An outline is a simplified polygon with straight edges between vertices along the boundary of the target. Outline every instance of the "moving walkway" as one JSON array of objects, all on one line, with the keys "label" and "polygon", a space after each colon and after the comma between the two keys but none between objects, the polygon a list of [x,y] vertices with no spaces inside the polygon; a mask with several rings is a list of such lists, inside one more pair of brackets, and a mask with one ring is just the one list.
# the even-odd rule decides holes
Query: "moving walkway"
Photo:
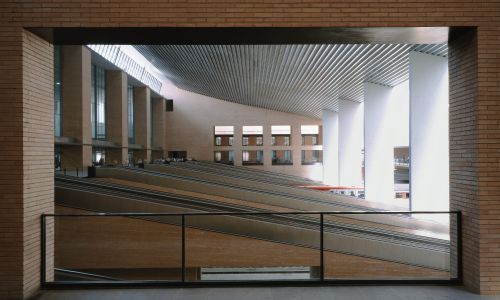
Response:
[{"label": "moving walkway", "polygon": [[[256,207],[231,204],[207,199],[112,183],[97,179],[82,179],[56,175],[56,204],[99,212],[151,212],[174,213],[205,212],[232,212],[249,213],[248,215],[190,218],[188,226],[205,230],[247,237],[303,247],[317,248],[319,244],[318,228],[320,224],[316,215],[252,215],[251,213],[270,212]],[[417,266],[421,266],[435,270],[450,270],[450,243],[448,239],[433,237],[410,232],[414,229],[421,229],[430,224],[404,216],[370,215],[370,218],[338,218],[331,216],[325,216],[324,229],[324,246],[326,250]],[[156,172],[132,169],[116,169],[112,172],[104,168],[97,172],[98,176],[114,174],[128,174],[134,182],[144,179],[164,178]],[[334,211],[337,206],[329,203],[323,211]],[[147,217],[149,221],[164,222],[161,218]],[[165,176],[179,181],[184,180],[173,176]],[[429,226],[434,230],[439,227]],[[192,178],[191,183],[197,181]]]}]

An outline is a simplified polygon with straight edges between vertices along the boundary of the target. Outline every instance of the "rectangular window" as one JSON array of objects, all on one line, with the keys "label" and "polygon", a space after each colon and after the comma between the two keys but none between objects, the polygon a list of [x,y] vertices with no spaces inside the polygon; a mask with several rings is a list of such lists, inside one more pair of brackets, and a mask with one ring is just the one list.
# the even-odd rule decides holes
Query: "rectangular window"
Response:
[{"label": "rectangular window", "polygon": [[243,130],[242,145],[245,146],[262,146],[263,144],[263,126],[243,126]]},{"label": "rectangular window", "polygon": [[104,148],[97,147],[93,147],[92,150],[92,157],[93,165],[102,166],[106,165],[105,164],[105,159],[106,157]]},{"label": "rectangular window", "polygon": [[226,164],[233,165],[234,161],[234,155],[232,150],[227,150],[229,151],[214,151],[214,162],[216,162]]},{"label": "rectangular window", "polygon": [[128,117],[127,115],[128,127],[128,140],[130,144],[134,144],[135,142],[135,138],[134,117],[134,104],[133,91],[133,87],[130,85],[128,85],[127,94],[127,109]]},{"label": "rectangular window", "polygon": [[272,146],[290,146],[290,135],[273,135],[272,138]]},{"label": "rectangular window", "polygon": [[274,135],[290,135],[291,133],[291,126],[289,125],[279,125],[275,126],[271,126],[271,134]]},{"label": "rectangular window", "polygon": [[302,165],[309,165],[322,164],[322,150],[302,150],[302,157],[301,161]]},{"label": "rectangular window", "polygon": [[214,126],[214,134],[217,135],[234,135],[234,126]]},{"label": "rectangular window", "polygon": [[317,135],[302,135],[302,145],[307,146],[315,145],[319,145],[319,136]]},{"label": "rectangular window", "polygon": [[220,162],[222,158],[221,153],[220,151],[216,151],[214,154],[214,158],[215,162]]},{"label": "rectangular window", "polygon": [[271,126],[272,140],[272,145],[275,146],[290,146],[291,125],[274,125],[276,126]]},{"label": "rectangular window", "polygon": [[61,46],[55,45],[54,48],[54,136],[62,136],[62,81],[61,58]]},{"label": "rectangular window", "polygon": [[263,133],[263,126],[243,126],[243,134],[246,135],[262,135]]},{"label": "rectangular window", "polygon": [[293,160],[292,151],[290,150],[273,150],[272,153],[272,165],[293,165]]},{"label": "rectangular window", "polygon": [[244,150],[243,152],[242,150],[242,155],[243,165],[263,165],[263,151],[261,150]]},{"label": "rectangular window", "polygon": [[214,145],[217,146],[232,146],[233,142],[234,126],[214,126]]},{"label": "rectangular window", "polygon": [[166,102],[165,101],[166,107],[166,111],[168,112],[172,112],[173,110],[173,99],[167,99],[165,100]]},{"label": "rectangular window", "polygon": [[301,133],[302,135],[307,134],[319,134],[319,125],[301,125]]},{"label": "rectangular window", "polygon": [[245,146],[262,146],[263,144],[263,136],[261,135],[246,135],[242,137],[242,145]]},{"label": "rectangular window", "polygon": [[319,139],[319,125],[301,125],[302,145],[318,145],[320,144]]},{"label": "rectangular window", "polygon": [[92,139],[99,139],[103,140],[106,139],[106,122],[105,118],[106,114],[106,71],[103,69],[93,64],[92,66],[91,79],[91,111],[92,133]]},{"label": "rectangular window", "polygon": [[215,136],[214,139],[214,145],[217,146],[232,146],[233,141],[233,137],[231,136]]}]

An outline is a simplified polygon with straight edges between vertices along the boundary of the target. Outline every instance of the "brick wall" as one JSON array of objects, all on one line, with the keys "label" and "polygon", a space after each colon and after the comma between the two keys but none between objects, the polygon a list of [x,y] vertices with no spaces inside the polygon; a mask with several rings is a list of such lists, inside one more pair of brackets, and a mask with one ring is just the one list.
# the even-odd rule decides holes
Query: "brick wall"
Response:
[{"label": "brick wall", "polygon": [[[23,252],[24,268],[23,272],[24,280],[24,295],[30,295],[37,291],[40,279],[39,275],[40,249],[40,213],[50,213],[54,212],[53,165],[53,147],[54,139],[53,130],[54,126],[53,118],[47,116],[53,116],[53,94],[54,90],[53,83],[53,46],[28,31],[24,31],[23,36],[23,159],[22,167],[23,171]],[[48,251],[52,250],[53,243],[49,239],[47,247]]]},{"label": "brick wall", "polygon": [[[478,209],[479,243],[479,256],[480,292],[488,294],[500,294],[500,288],[500,165],[500,33],[500,27],[497,22],[496,32],[494,27],[479,27],[477,35],[477,60],[477,139],[478,155],[477,159],[478,189]],[[500,14],[500,7],[495,11]]]},{"label": "brick wall", "polygon": [[23,283],[23,184],[22,154],[23,144],[23,125],[22,112],[23,108],[22,97],[22,58],[20,54],[22,50],[22,32],[19,28],[17,31],[0,31],[0,57],[2,57],[0,65],[0,112],[2,116],[0,120],[0,187],[2,191],[0,198],[0,298],[18,298],[22,295]]},{"label": "brick wall", "polygon": [[[29,121],[39,122],[40,128],[48,128],[51,117],[48,92],[33,94],[33,87],[46,84],[45,80],[37,80],[49,71],[42,68],[23,68],[23,62],[31,61],[31,57],[43,60],[45,66],[51,65],[50,45],[24,33],[22,27],[50,27],[73,26],[79,27],[176,26],[210,26],[369,27],[392,26],[477,26],[477,39],[472,35],[464,38],[461,48],[452,44],[450,52],[451,138],[451,206],[465,209],[465,256],[466,282],[468,286],[484,293],[498,293],[500,288],[499,246],[500,178],[500,141],[499,114],[500,103],[500,2],[496,0],[472,1],[455,0],[437,1],[381,0],[377,1],[353,0],[326,1],[322,0],[254,0],[142,1],[138,0],[122,1],[59,0],[47,1],[27,0],[23,1],[5,0],[0,2],[0,114],[0,187],[2,191],[0,209],[0,298],[18,298],[27,296],[36,289],[34,285],[38,260],[34,257],[38,236],[36,226],[32,226],[32,220],[44,209],[50,209],[46,201],[50,198],[51,172],[45,164],[50,147],[51,137],[43,141],[35,136],[43,131],[30,128]],[[465,66],[461,57],[477,58],[477,66]],[[41,102],[43,107],[30,109],[30,105]],[[36,46],[37,51],[29,51],[28,46]],[[27,257],[20,255],[25,250]]]},{"label": "brick wall", "polygon": [[477,54],[477,41],[475,37],[475,32],[470,32],[464,35],[451,39],[449,46],[449,55],[450,93],[449,98],[450,169],[450,208],[454,210],[461,210],[463,214],[463,242],[464,278],[465,284],[475,290],[479,290],[479,236],[478,187],[477,172],[478,160],[477,137],[477,62],[475,58]]}]

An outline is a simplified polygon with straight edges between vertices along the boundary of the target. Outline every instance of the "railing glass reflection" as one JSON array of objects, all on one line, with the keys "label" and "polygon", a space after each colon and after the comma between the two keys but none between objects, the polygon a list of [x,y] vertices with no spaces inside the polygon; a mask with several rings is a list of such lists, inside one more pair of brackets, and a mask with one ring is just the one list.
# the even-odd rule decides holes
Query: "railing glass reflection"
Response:
[{"label": "railing glass reflection", "polygon": [[461,212],[253,212],[164,214],[160,213],[100,214],[83,214],[78,209],[62,208],[61,215],[42,215],[42,285],[62,285],[191,284],[209,284],[239,282],[323,282],[327,283],[384,281],[389,282],[412,282],[457,283],[461,281]]}]

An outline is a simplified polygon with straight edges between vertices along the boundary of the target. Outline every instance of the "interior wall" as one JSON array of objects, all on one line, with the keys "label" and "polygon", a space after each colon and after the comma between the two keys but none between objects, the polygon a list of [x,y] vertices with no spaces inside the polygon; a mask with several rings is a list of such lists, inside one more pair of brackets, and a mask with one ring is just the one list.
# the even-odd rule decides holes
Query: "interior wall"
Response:
[{"label": "interior wall", "polygon": [[[301,138],[300,125],[321,125],[321,120],[288,113],[281,112],[238,104],[213,98],[179,89],[172,85],[166,86],[163,91],[168,97],[174,99],[174,111],[166,113],[165,131],[166,151],[187,151],[187,156],[199,160],[206,160],[213,161],[215,150],[234,150],[235,165],[241,165],[242,150],[264,150],[264,165],[258,166],[245,166],[248,167],[302,176],[316,180],[322,180],[322,165],[301,165],[301,150],[321,150],[323,146],[301,146]],[[263,146],[242,146],[242,138],[241,133],[243,125],[260,125],[264,126]],[[291,146],[271,146],[271,125],[292,125]],[[233,147],[214,146],[214,133],[212,128],[217,125],[222,126],[235,126]],[[293,165],[272,165],[272,150],[293,150]]]}]

